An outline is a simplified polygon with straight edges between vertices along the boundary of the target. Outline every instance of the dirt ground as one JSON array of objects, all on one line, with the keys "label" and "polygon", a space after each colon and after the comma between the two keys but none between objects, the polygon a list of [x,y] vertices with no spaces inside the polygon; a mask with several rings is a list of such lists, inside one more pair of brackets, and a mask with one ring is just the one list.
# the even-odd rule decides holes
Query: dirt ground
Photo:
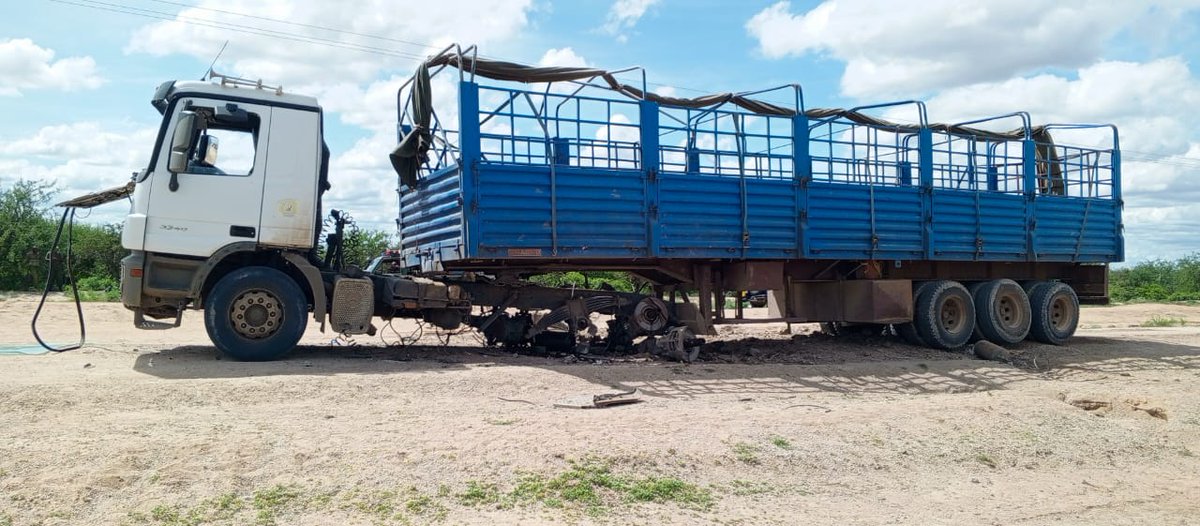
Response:
[{"label": "dirt ground", "polygon": [[[240,363],[222,359],[208,343],[199,314],[188,312],[180,329],[135,331],[130,314],[116,304],[85,304],[89,348],[73,352],[32,356],[1,353],[33,341],[27,326],[35,304],[27,295],[0,303],[0,526],[75,524],[698,524],[1199,524],[1200,516],[1200,360],[1200,306],[1140,305],[1085,308],[1080,333],[1068,348],[1023,344],[1013,365],[908,346],[887,336],[832,339],[807,326],[758,325],[728,328],[705,348],[702,363],[684,365],[637,357],[598,361],[518,356],[482,347],[469,335],[452,336],[446,348],[430,330],[405,349],[383,346],[414,334],[416,326],[406,322],[345,347],[310,326],[300,350],[276,363]],[[636,388],[641,403],[597,409],[556,408],[553,402],[574,395],[607,393]],[[75,333],[72,304],[49,304],[41,329],[59,343]],[[1191,320],[1182,327],[1141,327],[1155,317]]]}]

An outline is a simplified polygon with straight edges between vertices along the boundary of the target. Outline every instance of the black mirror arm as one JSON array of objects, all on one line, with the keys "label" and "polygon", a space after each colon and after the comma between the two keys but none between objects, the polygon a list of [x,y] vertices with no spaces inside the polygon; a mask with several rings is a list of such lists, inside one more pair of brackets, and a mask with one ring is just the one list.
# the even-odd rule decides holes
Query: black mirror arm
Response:
[{"label": "black mirror arm", "polygon": [[177,191],[179,187],[178,177],[178,173],[172,171],[168,187],[171,192]]}]

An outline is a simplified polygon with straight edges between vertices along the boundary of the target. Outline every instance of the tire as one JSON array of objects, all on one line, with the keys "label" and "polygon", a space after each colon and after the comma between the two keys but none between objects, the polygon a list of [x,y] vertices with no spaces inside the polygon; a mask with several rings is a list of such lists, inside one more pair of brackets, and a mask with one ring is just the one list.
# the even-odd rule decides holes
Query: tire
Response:
[{"label": "tire", "polygon": [[1008,279],[1001,279],[981,283],[971,291],[974,298],[976,317],[976,331],[986,340],[1001,345],[1014,345],[1025,339],[1029,333],[1032,321],[1032,313],[1029,299],[1024,289],[1015,281]]},{"label": "tire", "polygon": [[1029,337],[1039,342],[1056,345],[1062,345],[1073,336],[1077,328],[1079,319],[1079,303],[1077,295],[1069,285],[1061,282],[1042,282],[1033,287],[1029,295],[1032,313],[1032,320]]},{"label": "tire", "polygon": [[836,337],[843,335],[842,326],[836,322],[819,322],[820,332],[821,332],[829,336]]},{"label": "tire", "polygon": [[[979,308],[977,304],[976,306],[976,323],[969,343],[973,343],[987,339],[980,330]],[[980,289],[988,282],[976,282],[966,286],[973,299],[979,297]]]},{"label": "tire", "polygon": [[232,358],[243,361],[268,361],[278,359],[294,348],[307,327],[307,300],[304,293],[292,278],[280,271],[269,267],[251,266],[235,270],[220,279],[210,292],[205,302],[205,325],[210,339],[219,350]]},{"label": "tire", "polygon": [[[908,323],[896,324],[895,327],[897,333],[905,342],[915,346],[924,347],[929,347],[919,334],[913,321]],[[919,284],[915,287],[912,295],[914,307],[914,321],[916,317],[916,309],[915,305],[918,303],[920,296],[924,293],[936,282],[928,281]]]},{"label": "tire", "polygon": [[935,282],[917,301],[914,316],[914,324],[921,339],[930,347],[948,350],[961,348],[969,342],[973,334],[975,322],[975,309],[970,293],[963,285],[955,281],[941,280]]},{"label": "tire", "polygon": [[887,325],[883,324],[846,322],[820,322],[820,328],[821,332],[834,337],[868,337],[881,336]]}]

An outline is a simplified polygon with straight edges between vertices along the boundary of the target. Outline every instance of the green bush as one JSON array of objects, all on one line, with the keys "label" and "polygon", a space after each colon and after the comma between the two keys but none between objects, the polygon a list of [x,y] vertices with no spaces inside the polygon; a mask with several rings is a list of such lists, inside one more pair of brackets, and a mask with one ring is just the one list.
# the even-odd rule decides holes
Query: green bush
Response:
[{"label": "green bush", "polygon": [[1140,301],[1200,301],[1200,252],[1173,261],[1161,260],[1151,260],[1129,267],[1113,270],[1110,275],[1110,297],[1115,301],[1121,302]]},{"label": "green bush", "polygon": [[530,277],[530,281],[539,285],[550,287],[569,288],[602,289],[608,287],[618,291],[631,292],[636,289],[637,285],[632,277],[627,272],[603,271],[582,272],[571,271],[567,272],[555,272],[535,275]]},{"label": "green bush", "polygon": [[[0,189],[0,290],[40,290],[45,284],[49,253],[61,214],[61,209],[51,209],[50,203],[55,191],[51,183],[20,180]],[[120,245],[120,225],[77,224],[73,228],[72,267],[77,278],[81,281],[89,278],[106,279],[115,283],[119,276],[120,260],[128,253]],[[56,262],[56,272],[50,282],[56,289],[65,284],[64,262],[67,233],[64,231]]]}]

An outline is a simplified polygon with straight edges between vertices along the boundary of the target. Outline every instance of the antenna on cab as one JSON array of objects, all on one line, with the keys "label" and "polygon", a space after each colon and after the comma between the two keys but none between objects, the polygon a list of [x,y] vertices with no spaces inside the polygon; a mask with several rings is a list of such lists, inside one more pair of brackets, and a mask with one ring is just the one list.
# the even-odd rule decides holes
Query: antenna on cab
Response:
[{"label": "antenna on cab", "polygon": [[205,77],[209,76],[212,72],[216,62],[220,57],[223,53],[227,46],[230,40],[225,40],[225,41],[205,72],[202,76],[200,80],[205,80]]}]

